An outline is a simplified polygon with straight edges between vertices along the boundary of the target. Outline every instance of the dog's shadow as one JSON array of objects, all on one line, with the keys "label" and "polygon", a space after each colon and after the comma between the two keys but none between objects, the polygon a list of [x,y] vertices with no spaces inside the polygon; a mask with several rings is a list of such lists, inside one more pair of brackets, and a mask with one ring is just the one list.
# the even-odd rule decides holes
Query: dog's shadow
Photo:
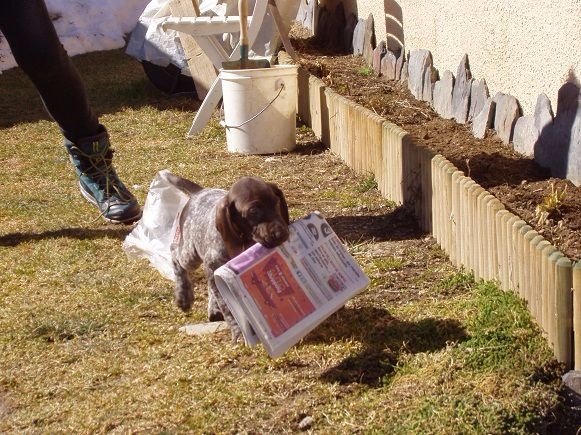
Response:
[{"label": "dog's shadow", "polygon": [[380,387],[394,371],[402,352],[410,353],[431,352],[444,348],[448,343],[464,341],[468,338],[465,330],[457,320],[441,318],[426,318],[413,322],[397,319],[384,309],[369,307],[360,308],[343,308],[329,318],[303,340],[303,344],[349,340],[360,342],[364,348],[357,353],[349,356],[335,366],[328,369],[320,375],[321,379],[327,382],[344,384],[357,383]]},{"label": "dog's shadow", "polygon": [[425,237],[425,232],[420,229],[410,209],[402,206],[400,206],[382,215],[365,215],[351,216],[345,215],[328,217],[327,221],[341,240],[356,243],[364,241],[392,241],[417,239]]}]

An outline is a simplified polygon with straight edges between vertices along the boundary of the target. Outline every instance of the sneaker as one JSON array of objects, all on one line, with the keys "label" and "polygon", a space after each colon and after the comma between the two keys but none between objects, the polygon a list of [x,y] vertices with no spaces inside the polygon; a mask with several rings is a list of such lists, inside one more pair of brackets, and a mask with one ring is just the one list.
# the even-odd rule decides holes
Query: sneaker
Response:
[{"label": "sneaker", "polygon": [[141,218],[141,210],[136,199],[124,185],[118,177],[112,163],[113,151],[110,147],[108,132],[102,126],[102,131],[94,136],[81,139],[74,144],[65,138],[65,145],[79,180],[81,194],[91,203],[98,207],[105,220],[112,223],[132,223]]}]

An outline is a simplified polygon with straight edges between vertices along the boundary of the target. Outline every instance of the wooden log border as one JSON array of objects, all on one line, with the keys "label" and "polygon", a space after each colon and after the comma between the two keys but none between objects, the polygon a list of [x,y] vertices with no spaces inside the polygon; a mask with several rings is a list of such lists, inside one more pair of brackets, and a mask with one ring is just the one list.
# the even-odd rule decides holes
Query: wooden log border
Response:
[{"label": "wooden log border", "polygon": [[521,219],[506,209],[501,202],[442,156],[414,142],[406,131],[325,86],[324,82],[299,67],[297,110],[302,120],[313,129],[315,135],[357,173],[373,175],[382,195],[395,203],[409,207],[414,213],[420,227],[425,231],[431,233],[456,267],[472,271],[477,279],[495,280],[503,290],[516,292],[526,303],[531,314],[542,329],[558,360],[570,369],[581,370],[581,261],[572,262]]}]

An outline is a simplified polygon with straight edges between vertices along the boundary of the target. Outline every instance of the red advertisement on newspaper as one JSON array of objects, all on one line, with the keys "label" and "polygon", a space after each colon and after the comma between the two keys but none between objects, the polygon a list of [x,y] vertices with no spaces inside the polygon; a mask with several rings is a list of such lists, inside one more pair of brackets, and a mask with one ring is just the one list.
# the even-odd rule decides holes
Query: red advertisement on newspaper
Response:
[{"label": "red advertisement on newspaper", "polygon": [[295,279],[284,258],[278,252],[274,252],[239,276],[241,280],[269,326],[274,337],[278,337],[308,315],[314,312],[315,308],[299,284]]}]

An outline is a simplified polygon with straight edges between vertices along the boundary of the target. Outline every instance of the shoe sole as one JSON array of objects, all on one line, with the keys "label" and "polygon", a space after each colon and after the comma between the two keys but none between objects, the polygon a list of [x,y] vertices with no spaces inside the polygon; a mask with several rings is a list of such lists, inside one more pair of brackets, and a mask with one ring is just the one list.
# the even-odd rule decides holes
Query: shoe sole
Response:
[{"label": "shoe sole", "polygon": [[[140,219],[142,215],[141,211],[139,214],[133,217],[126,219],[122,220],[114,219],[107,218],[104,214],[101,214],[104,220],[110,223],[119,224],[129,224],[134,222]],[[93,197],[93,196],[86,192],[80,181],[79,183],[80,191],[83,197],[90,203],[95,206],[100,210],[99,206],[97,202]]]}]

